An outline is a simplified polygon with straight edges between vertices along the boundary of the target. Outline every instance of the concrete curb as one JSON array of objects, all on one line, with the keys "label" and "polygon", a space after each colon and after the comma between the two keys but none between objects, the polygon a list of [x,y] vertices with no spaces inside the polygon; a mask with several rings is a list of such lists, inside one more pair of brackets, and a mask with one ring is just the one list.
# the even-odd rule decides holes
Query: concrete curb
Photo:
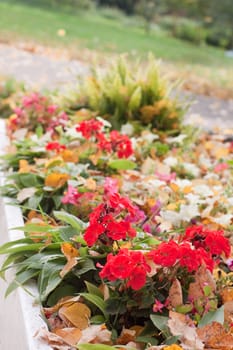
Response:
[{"label": "concrete curb", "polygon": [[[19,288],[5,299],[4,295],[8,284],[11,279],[11,272],[8,270],[7,277],[7,283],[1,279],[0,280],[0,325],[1,329],[0,344],[0,349],[5,350],[51,350],[51,347],[45,344],[35,336],[38,331],[45,326],[45,324],[40,315],[40,306],[35,304],[35,298],[31,296],[22,289]],[[17,230],[13,230],[14,227],[19,227],[23,226],[23,220],[20,208],[10,205],[10,199],[6,198],[0,198],[0,244],[24,237],[23,231]],[[8,142],[5,131],[5,124],[3,120],[0,120],[0,154],[4,154],[4,150]],[[39,295],[35,283],[29,283],[26,288],[35,296]],[[4,174],[0,173],[2,186],[4,183]],[[0,255],[0,264],[2,264],[4,257]]]}]

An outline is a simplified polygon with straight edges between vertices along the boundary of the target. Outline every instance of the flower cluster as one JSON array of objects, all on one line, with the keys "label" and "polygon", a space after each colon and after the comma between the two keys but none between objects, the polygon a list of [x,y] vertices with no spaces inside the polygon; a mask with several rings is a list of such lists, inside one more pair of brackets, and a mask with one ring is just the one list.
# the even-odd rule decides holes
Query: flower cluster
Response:
[{"label": "flower cluster", "polygon": [[198,226],[191,226],[186,229],[185,234],[182,240],[191,242],[194,247],[198,249],[198,248],[202,248],[211,254],[215,258],[223,254],[229,258],[231,249],[229,240],[224,236],[224,230],[216,230],[216,231],[205,228],[201,225]]},{"label": "flower cluster", "polygon": [[81,205],[82,202],[88,202],[94,198],[95,194],[91,192],[87,192],[81,193],[74,187],[72,185],[68,185],[68,188],[64,196],[61,201],[64,204],[72,204],[76,206],[79,205]]},{"label": "flower cluster", "polygon": [[59,153],[67,148],[66,147],[66,146],[62,144],[57,141],[55,141],[47,143],[46,148],[47,151],[56,151],[54,152]]},{"label": "flower cluster", "polygon": [[110,132],[108,137],[103,133],[103,129],[104,125],[101,121],[93,119],[89,119],[91,120],[86,120],[81,122],[76,128],[77,131],[82,133],[83,138],[89,139],[94,138],[97,143],[97,147],[101,150],[107,153],[116,153],[119,158],[126,158],[130,157],[133,153],[133,149],[131,141],[126,135],[121,135],[118,131],[114,130]]},{"label": "flower cluster", "polygon": [[10,132],[14,131],[19,128],[23,127],[27,127],[28,129],[33,130],[40,124],[45,131],[49,131],[54,133],[57,126],[61,126],[64,127],[67,123],[68,119],[68,115],[64,112],[59,110],[61,109],[58,106],[53,104],[52,100],[48,97],[36,92],[31,93],[31,94],[24,96],[21,102],[21,105],[14,109],[14,114],[9,118],[8,123],[8,129]]},{"label": "flower cluster", "polygon": [[152,250],[148,255],[152,259],[155,264],[165,267],[171,267],[175,265],[178,265],[182,267],[186,267],[189,272],[197,271],[198,268],[204,263],[209,271],[213,271],[216,258],[223,254],[228,258],[230,254],[230,243],[224,236],[222,231],[212,231],[201,226],[189,226],[186,230],[181,242],[179,244],[172,240],[168,242],[162,242],[156,250]]},{"label": "flower cluster", "polygon": [[214,262],[210,255],[202,248],[195,249],[189,242],[184,242],[180,244],[176,243],[176,242],[172,240],[168,242],[162,242],[156,250],[152,250],[147,256],[152,259],[155,264],[164,267],[172,267],[176,265],[182,267],[186,267],[189,272],[192,272],[197,270],[201,264],[205,263],[207,268],[212,271],[214,266]]},{"label": "flower cluster", "polygon": [[103,279],[108,279],[109,281],[124,280],[126,281],[126,287],[130,287],[134,290],[139,290],[145,285],[146,281],[146,277],[147,273],[151,271],[150,267],[147,263],[145,257],[142,252],[125,249],[120,249],[117,255],[108,254],[107,261],[105,265],[100,273],[100,277]]},{"label": "flower cluster", "polygon": [[136,236],[136,232],[133,228],[130,223],[123,219],[121,219],[122,215],[128,214],[129,213],[134,214],[135,208],[132,204],[128,198],[120,196],[117,192],[112,194],[107,194],[103,203],[99,204],[92,212],[89,217],[89,225],[85,231],[84,238],[89,246],[94,245],[99,238],[102,242],[106,244],[110,244],[114,241],[125,239],[128,237],[132,238]]}]

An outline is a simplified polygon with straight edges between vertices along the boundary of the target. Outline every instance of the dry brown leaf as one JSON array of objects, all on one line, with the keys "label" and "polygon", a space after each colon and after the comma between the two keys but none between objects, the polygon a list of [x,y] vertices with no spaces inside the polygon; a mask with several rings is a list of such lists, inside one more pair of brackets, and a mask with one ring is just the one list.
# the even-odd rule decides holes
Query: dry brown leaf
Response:
[{"label": "dry brown leaf", "polygon": [[136,335],[136,330],[123,328],[121,333],[117,340],[117,344],[124,345],[125,345],[130,342],[135,341]]},{"label": "dry brown leaf", "polygon": [[61,152],[62,159],[66,162],[77,163],[79,159],[79,157],[76,151],[66,149]]},{"label": "dry brown leaf", "polygon": [[149,157],[147,157],[145,161],[143,163],[141,167],[141,170],[142,174],[148,175],[150,174],[154,174],[156,170],[157,164],[157,162],[151,158]]},{"label": "dry brown leaf", "polygon": [[97,344],[101,344],[112,345],[112,341],[111,338],[112,334],[111,331],[108,330],[104,324],[103,326],[102,324],[101,329],[97,334],[97,335],[92,342],[93,343]]},{"label": "dry brown leaf", "polygon": [[170,187],[173,191],[174,192],[176,193],[180,191],[180,187],[176,184],[172,182],[171,184],[170,182]]},{"label": "dry brown leaf", "polygon": [[60,336],[48,331],[45,329],[40,329],[38,333],[35,336],[44,341],[51,346],[52,349],[57,350],[70,350],[70,344],[69,344],[61,337]]},{"label": "dry brown leaf", "polygon": [[35,193],[38,190],[34,187],[28,187],[24,188],[18,192],[17,196],[17,200],[21,203],[22,202],[28,198],[32,197]]},{"label": "dry brown leaf", "polygon": [[96,164],[97,166],[99,159],[100,159],[102,155],[102,151],[100,150],[99,150],[94,154],[89,156],[89,158],[95,166]]},{"label": "dry brown leaf", "polygon": [[91,191],[95,191],[97,186],[96,183],[97,182],[93,179],[91,178],[88,178],[85,183],[85,187],[89,190]]},{"label": "dry brown leaf", "polygon": [[32,169],[32,168],[31,164],[30,166],[27,160],[22,159],[20,160],[19,161],[19,173],[30,173]]},{"label": "dry brown leaf", "polygon": [[53,187],[57,188],[62,186],[67,182],[70,177],[68,174],[56,173],[50,173],[45,179],[45,186]]},{"label": "dry brown leaf", "polygon": [[67,260],[67,264],[65,265],[60,273],[60,275],[62,278],[78,263],[77,258],[79,254],[78,250],[76,248],[75,249],[71,243],[65,242],[66,243],[62,243],[61,248],[62,253],[64,254]]},{"label": "dry brown leaf", "polygon": [[224,322],[228,324],[232,324],[233,322],[233,301],[228,301],[224,303]]},{"label": "dry brown leaf", "polygon": [[45,313],[46,316],[57,312],[62,306],[67,305],[67,306],[77,302],[80,300],[80,296],[73,297],[69,296],[62,298],[53,306],[49,308],[45,308],[43,309]]},{"label": "dry brown leaf", "polygon": [[53,334],[54,333],[64,339],[66,343],[71,344],[69,345],[75,346],[78,342],[82,335],[82,333],[80,329],[76,328],[64,328],[62,329],[57,329],[53,330]]},{"label": "dry brown leaf", "polygon": [[228,302],[233,301],[233,287],[227,287],[222,289],[220,294],[223,302],[224,303]]},{"label": "dry brown leaf", "polygon": [[204,294],[203,287],[208,285],[213,293],[216,289],[216,284],[212,275],[205,265],[202,265],[195,274],[195,281],[191,283],[190,282],[188,293],[188,299],[191,300],[196,300],[204,296]]},{"label": "dry brown leaf", "polygon": [[82,336],[78,342],[78,344],[86,343],[90,343],[94,341],[99,334],[103,328],[103,326],[101,325],[91,325],[82,331]]},{"label": "dry brown leaf", "polygon": [[169,290],[169,299],[170,305],[174,308],[178,306],[183,304],[183,300],[182,289],[180,281],[177,279],[175,279],[172,284]]},{"label": "dry brown leaf", "polygon": [[232,350],[233,348],[233,336],[231,333],[227,333],[224,328],[224,326],[217,322],[212,322],[212,323],[205,326],[197,329],[197,333],[202,341],[204,342],[206,347],[209,347],[214,349],[225,350]]},{"label": "dry brown leaf", "polygon": [[66,304],[61,307],[58,312],[60,318],[66,323],[68,327],[76,327],[82,330],[87,328],[89,324],[89,319],[91,315],[91,311],[90,310],[85,304],[78,302],[68,305]]},{"label": "dry brown leaf", "polygon": [[191,327],[188,323],[186,316],[175,312],[170,311],[169,316],[168,325],[171,332],[174,336],[180,336],[181,345],[183,349],[188,350],[202,350],[204,349],[204,345],[198,336],[196,332],[196,328],[195,327]]}]

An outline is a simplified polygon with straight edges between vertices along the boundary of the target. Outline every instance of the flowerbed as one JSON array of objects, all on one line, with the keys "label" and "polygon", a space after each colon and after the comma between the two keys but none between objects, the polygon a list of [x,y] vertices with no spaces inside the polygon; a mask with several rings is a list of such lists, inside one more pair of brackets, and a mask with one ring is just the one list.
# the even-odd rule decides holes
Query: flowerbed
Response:
[{"label": "flowerbed", "polygon": [[[48,331],[41,330],[39,336],[54,349],[105,350],[117,348],[138,349],[233,349],[232,318],[233,299],[232,284],[232,264],[230,239],[233,215],[232,168],[233,144],[219,135],[212,135],[182,126],[180,119],[181,108],[161,92],[159,80],[153,85],[140,80],[140,86],[129,82],[130,76],[120,70],[122,78],[114,95],[104,88],[105,98],[100,93],[106,81],[96,79],[95,104],[90,103],[91,94],[85,99],[82,91],[78,109],[71,105],[59,105],[50,97],[35,93],[28,93],[21,100],[7,122],[9,136],[12,140],[12,145],[4,158],[3,167],[10,172],[2,193],[15,199],[15,203],[20,206],[25,219],[24,238],[0,246],[0,253],[8,255],[2,267],[2,276],[9,267],[15,266],[15,276],[7,291],[7,295],[20,285],[26,285],[29,280],[36,279],[43,316],[48,326]],[[118,127],[124,116],[124,123],[119,130],[112,129],[109,119]],[[108,104],[119,112],[114,115],[107,113]],[[153,95],[153,99],[145,101],[148,95]],[[152,124],[146,125],[145,115]],[[119,96],[119,91],[123,91],[123,100]],[[98,111],[94,111],[93,105],[99,106]],[[100,104],[103,109],[99,118]],[[129,93],[130,86],[135,88]]]}]

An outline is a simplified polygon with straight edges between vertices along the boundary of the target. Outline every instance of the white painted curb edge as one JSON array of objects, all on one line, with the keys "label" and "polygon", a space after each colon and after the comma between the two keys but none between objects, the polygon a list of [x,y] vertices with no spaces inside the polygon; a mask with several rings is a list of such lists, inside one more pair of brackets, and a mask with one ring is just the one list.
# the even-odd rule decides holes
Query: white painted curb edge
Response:
[{"label": "white painted curb edge", "polygon": [[[35,335],[41,328],[45,328],[45,324],[40,315],[40,307],[34,304],[34,298],[24,291],[23,289],[19,288],[5,299],[4,295],[8,284],[11,280],[10,273],[7,273],[7,283],[0,279],[0,350],[52,350],[49,345],[42,343]],[[20,208],[13,206],[9,204],[9,199],[5,198],[0,198],[0,244],[24,237],[23,231],[13,230],[11,228],[23,226],[23,220]],[[7,146],[8,142],[5,131],[5,122],[0,119],[0,155],[4,154],[5,147]],[[27,287],[33,295],[37,296],[38,292],[35,284],[31,283]],[[4,180],[3,174],[0,174],[1,186]],[[5,257],[0,256],[0,265]]]}]

